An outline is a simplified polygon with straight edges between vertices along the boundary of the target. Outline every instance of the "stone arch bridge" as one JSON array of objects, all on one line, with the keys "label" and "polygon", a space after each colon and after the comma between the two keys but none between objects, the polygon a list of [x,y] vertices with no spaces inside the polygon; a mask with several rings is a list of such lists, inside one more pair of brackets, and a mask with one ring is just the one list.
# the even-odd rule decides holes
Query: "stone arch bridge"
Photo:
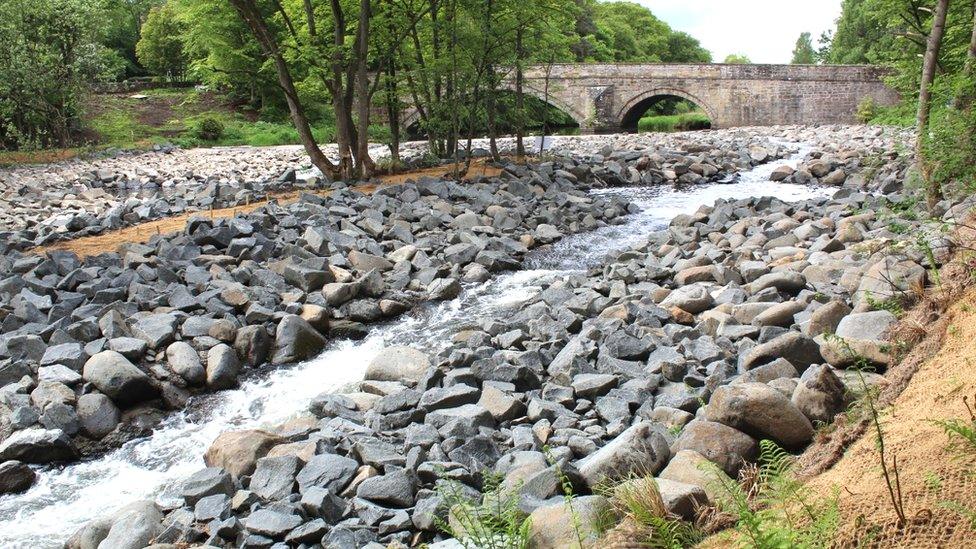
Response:
[{"label": "stone arch bridge", "polygon": [[[825,65],[677,64],[558,64],[548,67],[548,96],[545,94],[547,66],[531,66],[526,69],[523,87],[526,93],[547,101],[573,118],[584,132],[610,132],[637,128],[637,120],[655,101],[665,96],[676,96],[692,101],[708,114],[715,128],[788,124],[833,124],[856,123],[855,113],[858,105],[864,98],[871,97],[880,105],[892,105],[898,101],[898,95],[883,83],[884,69],[871,66]],[[415,108],[404,113],[404,121],[407,126],[416,120]],[[511,90],[514,86],[513,77],[509,73],[502,86]]]}]

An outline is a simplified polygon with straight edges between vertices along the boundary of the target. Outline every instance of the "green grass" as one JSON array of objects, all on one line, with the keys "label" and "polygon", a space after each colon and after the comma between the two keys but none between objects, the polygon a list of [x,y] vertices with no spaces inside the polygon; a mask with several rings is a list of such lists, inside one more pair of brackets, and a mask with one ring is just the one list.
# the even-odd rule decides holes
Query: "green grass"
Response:
[{"label": "green grass", "polygon": [[[195,147],[244,145],[255,146],[272,146],[301,143],[298,134],[289,120],[275,121],[255,120],[244,112],[233,108],[210,96],[189,89],[160,89],[141,92],[147,99],[134,99],[129,95],[102,95],[93,99],[87,126],[98,136],[91,144],[95,148],[113,147],[127,149],[146,148],[156,144],[171,143],[187,148]],[[200,138],[197,129],[205,119],[216,119],[224,128],[219,138],[210,140]],[[313,124],[312,132],[319,144],[335,141],[335,127],[330,121]],[[372,140],[385,141],[388,136],[384,126],[372,125],[369,132]]]},{"label": "green grass", "polygon": [[638,131],[643,133],[646,132],[670,132],[708,129],[712,126],[710,120],[704,113],[698,112],[693,112],[684,114],[653,116],[648,116],[640,119],[638,123]]}]

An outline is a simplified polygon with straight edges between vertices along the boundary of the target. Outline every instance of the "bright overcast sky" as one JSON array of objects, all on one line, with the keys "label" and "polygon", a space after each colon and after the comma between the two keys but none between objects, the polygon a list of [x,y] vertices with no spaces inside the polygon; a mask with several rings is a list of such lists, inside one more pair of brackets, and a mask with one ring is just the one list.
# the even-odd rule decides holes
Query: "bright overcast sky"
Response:
[{"label": "bright overcast sky", "polygon": [[756,63],[789,63],[796,40],[802,32],[810,32],[815,45],[822,32],[834,28],[835,21],[840,15],[842,0],[635,0],[651,9],[656,16],[665,21],[674,29],[686,32],[698,39],[705,48],[711,51],[716,62],[720,62],[731,53],[744,54]]}]

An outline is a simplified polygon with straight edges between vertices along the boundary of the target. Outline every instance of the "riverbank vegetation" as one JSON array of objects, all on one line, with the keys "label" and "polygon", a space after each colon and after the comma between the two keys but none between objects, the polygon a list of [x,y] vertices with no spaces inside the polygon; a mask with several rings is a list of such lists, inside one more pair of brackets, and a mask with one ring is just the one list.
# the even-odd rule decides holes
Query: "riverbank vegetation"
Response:
[{"label": "riverbank vegetation", "polygon": [[[531,128],[547,131],[573,122],[564,113],[543,107],[547,89],[526,89],[524,71],[526,66],[589,61],[708,62],[712,57],[692,36],[675,31],[638,3],[585,0],[552,0],[530,3],[502,0],[479,2],[466,0],[403,2],[372,0],[333,2],[291,2],[204,0],[12,0],[0,6],[0,35],[11,47],[0,53],[0,145],[7,152],[86,146],[140,147],[166,141],[185,146],[213,144],[271,144],[306,141],[306,147],[321,139],[337,140],[344,151],[342,164],[329,167],[312,147],[309,156],[328,173],[350,175],[368,173],[372,163],[364,153],[365,136],[383,139],[393,147],[405,136],[426,136],[440,156],[453,156],[467,135],[523,134]],[[140,119],[138,103],[165,94],[122,87],[126,93],[100,94],[133,77],[149,81],[152,88],[168,82],[200,84],[213,108],[199,112],[193,93],[171,92],[187,96],[171,118]],[[202,139],[192,128],[205,118],[219,119],[224,129],[216,139]],[[418,107],[405,123],[388,113],[401,111],[404,101]]]}]

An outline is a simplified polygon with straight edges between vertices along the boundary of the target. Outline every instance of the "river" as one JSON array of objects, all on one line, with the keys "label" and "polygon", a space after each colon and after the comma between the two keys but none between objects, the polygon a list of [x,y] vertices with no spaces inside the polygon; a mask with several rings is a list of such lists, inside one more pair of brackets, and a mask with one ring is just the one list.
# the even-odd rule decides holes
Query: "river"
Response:
[{"label": "river", "polygon": [[426,305],[393,322],[372,327],[368,337],[360,341],[335,341],[318,358],[246,380],[238,389],[194,398],[186,410],[169,415],[150,436],[135,440],[114,451],[87,461],[40,470],[37,484],[26,493],[0,497],[0,548],[59,548],[71,534],[91,519],[107,515],[131,501],[165,496],[166,489],[204,466],[202,455],[214,439],[223,431],[275,426],[304,410],[311,399],[324,391],[339,391],[361,380],[368,364],[385,345],[410,345],[433,355],[448,344],[453,333],[474,319],[504,318],[538,290],[540,283],[597,265],[610,251],[627,248],[655,230],[664,228],[675,215],[694,211],[721,198],[742,198],[769,195],[788,201],[828,196],[835,190],[774,183],[767,180],[773,169],[784,164],[796,166],[803,155],[803,149],[790,159],[770,163],[741,174],[734,183],[701,185],[680,190],[667,186],[612,188],[593,192],[624,195],[640,207],[640,211],[625,218],[624,223],[565,238],[550,247],[532,253],[526,260],[527,270],[504,274],[484,284],[467,286],[459,297],[451,301]]}]

